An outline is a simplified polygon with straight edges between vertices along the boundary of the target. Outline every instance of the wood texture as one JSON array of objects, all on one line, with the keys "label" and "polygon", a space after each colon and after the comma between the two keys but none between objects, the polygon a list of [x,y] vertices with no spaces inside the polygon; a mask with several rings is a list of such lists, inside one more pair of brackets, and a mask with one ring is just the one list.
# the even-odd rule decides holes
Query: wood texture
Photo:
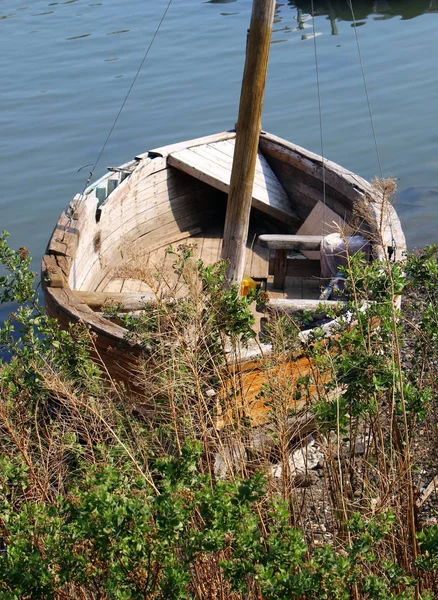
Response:
[{"label": "wood texture", "polygon": [[[217,150],[217,145],[210,145],[189,148],[170,154],[167,162],[172,166],[226,193],[230,192],[233,158],[233,154],[229,155]],[[262,212],[292,225],[296,225],[300,220],[287,195],[277,178],[262,155],[260,153],[256,159],[256,167],[252,189],[251,205]],[[235,150],[230,142],[231,151]],[[226,145],[222,142],[222,148]]]},{"label": "wood texture", "polygon": [[224,131],[219,133],[183,141],[157,148],[152,149],[145,153],[139,155],[135,158],[141,159],[158,156],[166,158],[170,154],[184,149],[189,147],[193,147],[197,146],[235,138],[236,134],[234,130]]},{"label": "wood texture", "polygon": [[281,249],[276,250],[274,257],[273,274],[274,278],[273,283],[274,288],[282,290],[285,288],[286,273],[287,263],[287,250]]},{"label": "wood texture", "polygon": [[286,277],[297,277],[316,278],[320,278],[321,274],[321,266],[319,260],[299,259],[288,258],[286,272]]},{"label": "wood texture", "polygon": [[287,314],[294,314],[299,312],[308,311],[315,315],[320,315],[329,310],[334,308],[338,308],[346,304],[345,302],[335,301],[325,301],[309,299],[271,299],[266,306],[267,312],[283,312]]},{"label": "wood texture", "polygon": [[[323,202],[319,201],[314,207],[309,215],[297,231],[297,235],[320,235],[324,236],[336,232],[343,231],[347,235],[352,235],[352,228],[346,223],[344,219],[328,207]],[[320,260],[320,251],[304,251],[303,253],[308,259],[315,260]]]},{"label": "wood texture", "polygon": [[74,296],[81,302],[85,304],[94,310],[100,310],[106,305],[118,305],[120,312],[127,312],[142,309],[146,303],[156,300],[156,296],[151,293],[126,293],[102,292],[74,291]]},{"label": "wood texture", "polygon": [[262,110],[275,6],[275,0],[253,0],[253,5],[241,94],[235,147],[225,223],[222,256],[227,262],[227,277],[229,281],[240,284],[244,273],[246,245],[248,235],[254,178],[261,125]]},{"label": "wood texture", "polygon": [[258,244],[263,247],[276,250],[294,250],[298,251],[307,250],[318,250],[324,237],[320,235],[298,235],[276,234],[261,234],[258,239]]}]

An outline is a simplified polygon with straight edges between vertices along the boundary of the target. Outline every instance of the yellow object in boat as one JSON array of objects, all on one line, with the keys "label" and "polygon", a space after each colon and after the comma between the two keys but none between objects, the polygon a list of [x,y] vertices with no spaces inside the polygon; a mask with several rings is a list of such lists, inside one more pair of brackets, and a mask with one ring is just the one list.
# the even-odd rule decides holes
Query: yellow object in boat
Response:
[{"label": "yellow object in boat", "polygon": [[241,296],[245,296],[249,293],[250,289],[257,287],[257,282],[248,275],[244,274],[241,286]]}]

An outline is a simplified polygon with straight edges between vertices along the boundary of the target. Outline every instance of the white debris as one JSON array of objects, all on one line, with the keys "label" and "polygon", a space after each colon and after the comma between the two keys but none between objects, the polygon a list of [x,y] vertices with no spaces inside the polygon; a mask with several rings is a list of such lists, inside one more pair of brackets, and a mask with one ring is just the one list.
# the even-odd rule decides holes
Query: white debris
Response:
[{"label": "white debris", "polygon": [[[315,469],[324,458],[324,454],[316,445],[315,440],[312,439],[309,443],[297,449],[289,455],[289,467],[292,477],[304,474],[309,470]],[[281,462],[271,468],[271,473],[274,478],[282,478],[283,466]]]}]

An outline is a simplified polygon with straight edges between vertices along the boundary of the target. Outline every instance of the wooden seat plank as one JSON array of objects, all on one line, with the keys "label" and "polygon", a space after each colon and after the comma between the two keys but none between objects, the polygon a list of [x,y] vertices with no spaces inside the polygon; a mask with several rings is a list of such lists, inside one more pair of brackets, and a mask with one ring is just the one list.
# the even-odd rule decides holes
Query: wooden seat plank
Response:
[{"label": "wooden seat plank", "polygon": [[266,234],[261,234],[258,239],[258,244],[263,247],[275,250],[295,250],[299,251],[306,250],[319,250],[324,236],[318,235],[300,235]]}]

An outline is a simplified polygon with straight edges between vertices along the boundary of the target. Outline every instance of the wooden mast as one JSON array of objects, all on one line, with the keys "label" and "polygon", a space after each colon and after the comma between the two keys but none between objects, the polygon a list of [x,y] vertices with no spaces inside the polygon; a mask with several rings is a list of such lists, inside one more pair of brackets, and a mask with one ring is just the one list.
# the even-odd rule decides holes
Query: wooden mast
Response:
[{"label": "wooden mast", "polygon": [[262,110],[275,6],[275,0],[254,0],[247,44],[246,59],[242,84],[233,163],[225,222],[222,256],[227,262],[227,279],[232,283],[241,284],[244,272],[246,245],[248,233],[253,186],[261,125]]}]

